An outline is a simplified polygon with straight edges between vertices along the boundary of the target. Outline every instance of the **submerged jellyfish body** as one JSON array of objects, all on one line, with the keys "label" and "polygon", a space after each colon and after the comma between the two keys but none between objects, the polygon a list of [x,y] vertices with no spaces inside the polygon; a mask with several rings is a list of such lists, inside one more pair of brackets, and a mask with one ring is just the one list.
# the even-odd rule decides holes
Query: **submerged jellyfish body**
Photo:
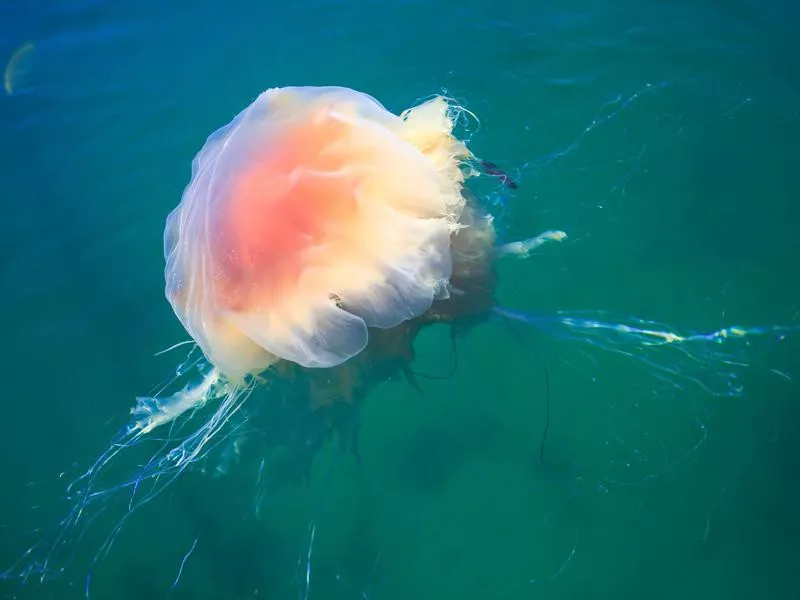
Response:
[{"label": "submerged jellyfish body", "polygon": [[[336,367],[367,348],[370,328],[387,330],[425,314],[436,300],[448,299],[455,263],[480,259],[493,241],[488,221],[482,229],[467,221],[474,216],[462,193],[462,161],[470,156],[466,146],[452,136],[453,119],[448,104],[440,97],[396,117],[369,96],[344,88],[286,88],[266,91],[227,127],[213,135],[194,162],[194,176],[180,204],[169,217],[165,237],[167,295],[178,317],[212,363],[230,380],[258,373],[284,359],[305,367]],[[452,246],[452,237],[464,228],[485,245],[470,252]]]}]

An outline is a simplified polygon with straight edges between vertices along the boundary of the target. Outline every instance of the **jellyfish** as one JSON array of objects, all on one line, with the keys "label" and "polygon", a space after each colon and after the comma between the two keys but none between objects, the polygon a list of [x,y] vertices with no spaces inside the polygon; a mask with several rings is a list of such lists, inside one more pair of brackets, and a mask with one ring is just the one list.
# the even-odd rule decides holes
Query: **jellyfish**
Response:
[{"label": "jellyfish", "polygon": [[486,173],[512,181],[490,161],[477,160],[465,143],[454,136],[453,127],[464,110],[440,95],[396,116],[369,95],[342,87],[292,87],[267,90],[229,124],[212,135],[193,163],[193,177],[180,203],[168,217],[164,238],[166,295],[176,315],[213,367],[198,390],[184,391],[150,411],[149,399],[141,400],[139,428],[145,432],[208,399],[210,391],[240,386],[268,371],[285,376],[296,370],[326,383],[317,387],[317,396],[349,398],[374,366],[393,361],[411,379],[408,365],[413,359],[413,341],[422,326],[442,322],[456,325],[496,317],[548,330],[578,331],[587,340],[613,349],[617,337],[641,346],[677,344],[694,359],[690,347],[769,331],[763,328],[728,327],[710,334],[679,334],[664,326],[645,327],[644,320],[604,322],[591,315],[536,315],[496,306],[494,261],[506,256],[526,257],[545,242],[567,239],[565,231],[548,231],[528,239],[498,245],[491,217],[464,185],[482,166]]},{"label": "jellyfish", "polygon": [[[747,364],[718,346],[758,335],[785,335],[790,328],[728,326],[711,333],[683,332],[636,317],[610,317],[601,311],[543,314],[497,305],[497,261],[528,258],[544,244],[568,240],[566,232],[552,229],[523,240],[499,242],[491,211],[467,186],[469,178],[492,175],[514,190],[519,186],[494,163],[477,158],[454,131],[459,121],[473,115],[448,98],[437,95],[396,116],[368,94],[341,87],[289,87],[266,90],[229,124],[211,135],[193,162],[192,177],[178,206],[168,215],[164,237],[166,296],[176,315],[202,354],[203,378],[171,395],[139,398],[130,434],[143,435],[212,400],[222,399],[212,419],[175,451],[165,465],[179,470],[203,456],[206,445],[254,389],[266,384],[280,397],[276,382],[290,382],[291,393],[304,389],[303,411],[327,411],[323,421],[337,430],[357,457],[358,405],[378,383],[399,376],[419,391],[412,365],[415,339],[423,328],[440,323],[459,330],[488,321],[532,328],[628,356],[672,386],[699,385],[706,393],[735,395],[742,392],[736,369]],[[305,474],[328,429],[315,419],[297,443]]]},{"label": "jellyfish", "polygon": [[308,368],[335,368],[361,353],[368,345],[370,329],[388,330],[424,314],[436,300],[448,297],[457,249],[451,249],[450,238],[471,217],[461,189],[464,176],[459,162],[469,155],[465,145],[451,136],[447,104],[440,100],[428,102],[399,119],[366,95],[341,88],[286,88],[266,91],[225,130],[216,134],[196,159],[193,179],[178,207],[169,216],[165,233],[166,295],[180,321],[214,366],[231,382],[259,373],[283,360]]},{"label": "jellyfish", "polygon": [[[546,314],[497,304],[497,261],[529,258],[544,245],[569,240],[564,230],[548,230],[523,240],[500,241],[489,205],[469,189],[469,180],[485,175],[496,177],[511,189],[519,188],[495,163],[478,158],[455,132],[457,125],[475,116],[452,100],[438,94],[396,115],[370,95],[343,87],[283,87],[264,91],[227,125],[211,134],[193,161],[191,178],[179,203],[167,217],[164,238],[165,297],[190,338],[192,350],[170,379],[153,393],[137,399],[130,422],[95,463],[69,486],[77,504],[62,523],[58,539],[37,563],[35,572],[49,573],[55,549],[65,542],[92,507],[123,491],[130,495],[128,514],[151,499],[188,468],[202,463],[238,418],[270,393],[275,400],[271,415],[292,411],[304,425],[277,438],[277,445],[298,448],[287,463],[300,463],[301,479],[307,478],[315,454],[333,428],[358,459],[358,406],[378,384],[397,377],[419,391],[414,370],[414,342],[424,328],[441,324],[460,331],[488,322],[533,329],[627,355],[672,385],[698,384],[711,393],[741,394],[734,370],[743,364],[719,346],[761,335],[783,337],[797,327],[725,327],[710,333],[683,332],[636,317],[613,317],[599,311]],[[105,488],[101,474],[119,453],[146,440],[155,429],[166,433],[158,439],[159,451],[132,476]],[[244,437],[235,437],[224,468],[238,455]],[[106,555],[119,528],[115,529],[94,559]],[[193,431],[191,415],[206,410],[206,416]],[[188,378],[188,384],[169,394],[171,387]]]}]

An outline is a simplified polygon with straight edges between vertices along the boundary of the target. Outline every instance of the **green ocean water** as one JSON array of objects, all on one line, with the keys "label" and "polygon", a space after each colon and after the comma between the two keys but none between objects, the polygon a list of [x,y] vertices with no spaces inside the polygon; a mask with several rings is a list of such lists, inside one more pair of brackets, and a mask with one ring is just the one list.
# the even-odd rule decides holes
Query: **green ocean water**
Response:
[{"label": "green ocean water", "polygon": [[[713,395],[700,386],[725,368],[723,343],[697,360],[679,352],[661,355],[631,342],[618,348],[682,373],[682,389],[669,388],[658,369],[617,353],[518,323],[525,344],[498,323],[481,324],[456,342],[456,374],[441,380],[420,380],[423,396],[400,381],[378,387],[362,406],[361,465],[329,443],[315,460],[309,486],[285,485],[259,496],[259,460],[243,460],[215,478],[213,465],[188,471],[127,519],[108,552],[97,553],[126,510],[130,494],[111,499],[83,536],[64,538],[42,584],[42,552],[23,553],[47,540],[77,499],[65,497],[68,483],[87,470],[127,421],[133,403],[172,372],[183,354],[153,355],[187,337],[163,296],[163,224],[189,180],[191,161],[210,133],[230,120],[266,88],[288,85],[343,85],[367,92],[397,113],[434,93],[447,93],[479,118],[465,133],[475,154],[497,164],[519,183],[515,191],[490,178],[478,185],[506,242],[558,228],[570,237],[527,258],[499,264],[499,304],[548,316],[560,310],[600,310],[668,323],[677,329],[712,331],[728,325],[800,325],[798,266],[800,255],[800,51],[795,33],[800,13],[791,2],[710,1],[426,2],[102,2],[22,1],[0,4],[0,54],[6,60],[27,41],[34,45],[12,72],[13,93],[0,97],[0,145],[4,225],[0,237],[3,434],[0,439],[0,568],[2,597],[132,599],[156,598],[477,599],[646,598],[800,598],[798,536],[798,334],[764,336],[739,347],[741,396]],[[455,360],[447,331],[433,328],[417,341],[419,372],[446,374]],[[113,468],[132,474],[147,456],[137,455]]]}]

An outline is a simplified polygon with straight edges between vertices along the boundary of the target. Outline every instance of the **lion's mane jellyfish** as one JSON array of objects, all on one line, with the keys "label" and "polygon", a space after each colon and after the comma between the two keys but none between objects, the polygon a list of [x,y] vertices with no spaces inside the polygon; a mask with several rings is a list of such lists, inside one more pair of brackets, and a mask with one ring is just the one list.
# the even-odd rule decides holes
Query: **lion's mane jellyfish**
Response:
[{"label": "lion's mane jellyfish", "polygon": [[[389,331],[426,314],[435,302],[451,297],[454,275],[487,276],[486,255],[493,242],[491,226],[483,215],[477,218],[462,193],[463,161],[471,157],[465,145],[452,135],[452,113],[444,99],[437,98],[396,117],[371,97],[345,88],[285,88],[266,91],[232,123],[211,137],[194,162],[192,181],[177,208],[169,215],[165,236],[167,297],[181,322],[219,372],[234,383],[285,360],[306,368],[334,368],[363,353],[381,352],[369,344],[371,330]],[[492,301],[490,292],[475,310],[489,311]]]},{"label": "lion's mane jellyfish", "polygon": [[[697,384],[714,394],[738,394],[742,388],[732,367],[736,357],[717,351],[719,342],[770,332],[780,335],[787,329],[729,327],[710,333],[678,333],[665,326],[633,317],[610,318],[602,312],[535,314],[495,305],[496,261],[507,256],[525,257],[545,242],[566,240],[566,233],[554,229],[525,240],[497,244],[492,214],[467,187],[468,179],[483,174],[496,177],[512,190],[519,186],[494,163],[478,159],[453,130],[469,112],[443,96],[436,96],[396,116],[367,94],[341,87],[287,87],[267,90],[230,123],[211,135],[193,162],[192,177],[178,206],[168,216],[164,238],[166,295],[175,313],[203,354],[204,381],[166,397],[139,398],[129,435],[139,436],[212,399],[223,398],[213,417],[154,468],[182,468],[203,456],[204,447],[254,389],[264,382],[273,385],[272,396],[307,394],[300,410],[309,414],[326,407],[356,406],[374,385],[399,374],[419,390],[410,366],[414,358],[414,341],[421,329],[436,322],[459,328],[492,318],[575,339],[631,357],[671,385]],[[358,419],[328,412],[324,418],[344,435],[356,428]],[[320,432],[298,445],[310,449],[307,464],[320,444]],[[288,382],[291,392],[280,392],[277,382]]]}]

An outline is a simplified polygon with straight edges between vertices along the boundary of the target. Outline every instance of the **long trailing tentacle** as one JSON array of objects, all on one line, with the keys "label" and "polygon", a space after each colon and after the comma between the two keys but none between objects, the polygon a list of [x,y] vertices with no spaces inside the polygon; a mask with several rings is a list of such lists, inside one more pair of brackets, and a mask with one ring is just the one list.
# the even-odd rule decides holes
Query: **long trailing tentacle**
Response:
[{"label": "long trailing tentacle", "polygon": [[595,347],[622,355],[640,363],[669,385],[682,389],[684,383],[690,383],[713,395],[734,396],[742,394],[743,387],[739,380],[739,372],[749,365],[748,358],[742,349],[747,347],[753,337],[770,337],[779,341],[785,339],[788,334],[800,331],[800,326],[787,326],[773,325],[757,327],[728,326],[709,332],[680,332],[663,324],[631,316],[615,317],[601,311],[559,312],[552,314],[540,314],[495,306],[494,314],[507,320],[527,325],[548,334],[589,344]]}]

